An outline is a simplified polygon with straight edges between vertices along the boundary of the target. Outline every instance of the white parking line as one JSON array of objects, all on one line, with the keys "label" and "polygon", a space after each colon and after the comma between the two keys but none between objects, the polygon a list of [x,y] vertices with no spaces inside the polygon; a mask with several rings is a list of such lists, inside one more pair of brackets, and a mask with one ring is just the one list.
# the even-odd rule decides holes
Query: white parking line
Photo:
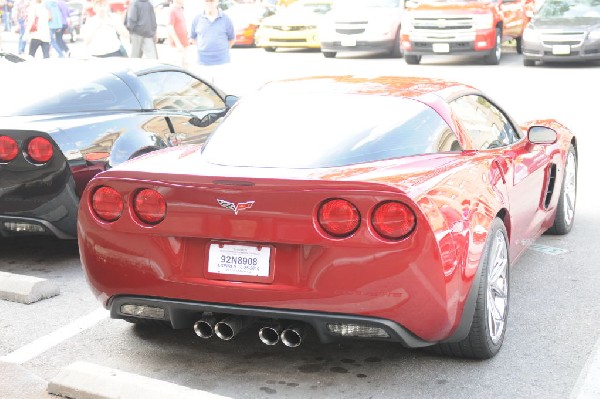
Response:
[{"label": "white parking line", "polygon": [[577,382],[570,396],[570,399],[596,399],[600,398],[600,337],[580,374]]},{"label": "white parking line", "polygon": [[93,326],[109,316],[109,312],[102,308],[96,310],[47,335],[40,338],[0,358],[1,361],[19,364],[24,363],[34,358],[53,347],[83,331]]}]

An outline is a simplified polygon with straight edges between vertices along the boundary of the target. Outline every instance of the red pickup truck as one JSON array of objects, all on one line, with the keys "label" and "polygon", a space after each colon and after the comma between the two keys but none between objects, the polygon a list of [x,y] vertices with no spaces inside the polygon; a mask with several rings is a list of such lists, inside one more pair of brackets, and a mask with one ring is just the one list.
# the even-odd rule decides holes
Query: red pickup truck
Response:
[{"label": "red pickup truck", "polygon": [[521,53],[521,40],[524,29],[528,22],[530,13],[534,6],[534,0],[428,0],[414,1],[408,0],[406,6],[401,27],[401,38],[405,61],[409,64],[419,64],[423,55],[482,55],[488,65],[498,65],[502,54],[502,42],[510,40],[516,40],[517,53]]}]

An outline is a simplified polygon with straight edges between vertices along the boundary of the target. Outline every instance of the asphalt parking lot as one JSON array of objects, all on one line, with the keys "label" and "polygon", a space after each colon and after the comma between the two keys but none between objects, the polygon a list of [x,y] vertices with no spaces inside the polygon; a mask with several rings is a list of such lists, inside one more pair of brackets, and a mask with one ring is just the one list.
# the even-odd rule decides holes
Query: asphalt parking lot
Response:
[{"label": "asphalt parking lot", "polygon": [[[367,55],[325,60],[318,52],[288,51],[267,54],[258,49],[234,49],[234,75],[230,84],[232,92],[242,95],[270,78],[316,74],[412,74],[457,79],[484,89],[520,121],[554,116],[575,130],[581,147],[577,218],[573,232],[565,237],[542,236],[512,270],[513,290],[509,328],[503,349],[495,359],[485,362],[459,361],[377,343],[347,342],[322,346],[312,339],[296,350],[279,346],[272,348],[262,345],[254,334],[247,334],[232,342],[199,340],[191,331],[172,331],[159,328],[140,328],[119,320],[111,320],[92,295],[83,276],[76,243],[43,238],[0,239],[0,272],[35,277],[49,282],[60,291],[56,296],[50,287],[37,287],[38,291],[51,297],[28,304],[5,300],[0,301],[0,398],[53,398],[47,387],[74,398],[226,397],[237,398],[276,397],[338,397],[357,398],[422,397],[455,398],[472,397],[517,398],[600,398],[600,272],[598,266],[600,234],[595,169],[595,154],[600,142],[596,132],[595,104],[588,94],[600,91],[597,65],[523,67],[517,54],[508,52],[499,67],[447,59],[425,60],[421,66],[408,67],[402,60],[383,59]],[[11,44],[2,36],[4,48]]]}]

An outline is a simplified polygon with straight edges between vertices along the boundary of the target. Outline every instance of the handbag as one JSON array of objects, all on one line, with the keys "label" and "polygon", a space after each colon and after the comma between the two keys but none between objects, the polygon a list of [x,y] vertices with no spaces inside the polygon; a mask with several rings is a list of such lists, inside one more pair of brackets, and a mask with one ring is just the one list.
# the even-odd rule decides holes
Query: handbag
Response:
[{"label": "handbag", "polygon": [[31,26],[30,32],[36,32],[38,28],[38,16],[36,15],[33,22]]}]

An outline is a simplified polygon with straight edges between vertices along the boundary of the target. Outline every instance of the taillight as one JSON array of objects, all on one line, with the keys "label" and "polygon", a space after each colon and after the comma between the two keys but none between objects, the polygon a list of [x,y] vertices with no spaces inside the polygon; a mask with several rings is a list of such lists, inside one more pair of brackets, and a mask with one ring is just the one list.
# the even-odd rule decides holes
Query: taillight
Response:
[{"label": "taillight", "polygon": [[102,186],[94,191],[92,198],[92,208],[96,215],[101,219],[110,222],[116,221],[122,214],[124,206],[123,197],[114,189],[107,186]]},{"label": "taillight", "polygon": [[331,199],[321,204],[318,213],[318,221],[322,229],[329,234],[335,237],[341,238],[349,236],[357,230],[360,224],[360,215],[356,207],[349,201],[341,199]]},{"label": "taillight", "polygon": [[41,137],[36,137],[28,142],[27,151],[28,155],[34,162],[39,163],[44,163],[48,161],[52,158],[53,152],[53,148],[52,144],[48,139]]},{"label": "taillight", "polygon": [[7,162],[11,161],[17,157],[18,153],[18,145],[16,141],[12,137],[6,136],[0,136],[0,162]]},{"label": "taillight", "polygon": [[135,196],[133,203],[134,212],[141,221],[148,224],[156,224],[161,222],[166,216],[166,202],[161,194],[154,190],[150,189],[142,189]]},{"label": "taillight", "polygon": [[404,203],[393,201],[380,203],[374,210],[371,220],[372,228],[382,237],[388,239],[396,240],[401,239],[409,235],[414,229],[416,225],[416,217],[413,211]]}]

